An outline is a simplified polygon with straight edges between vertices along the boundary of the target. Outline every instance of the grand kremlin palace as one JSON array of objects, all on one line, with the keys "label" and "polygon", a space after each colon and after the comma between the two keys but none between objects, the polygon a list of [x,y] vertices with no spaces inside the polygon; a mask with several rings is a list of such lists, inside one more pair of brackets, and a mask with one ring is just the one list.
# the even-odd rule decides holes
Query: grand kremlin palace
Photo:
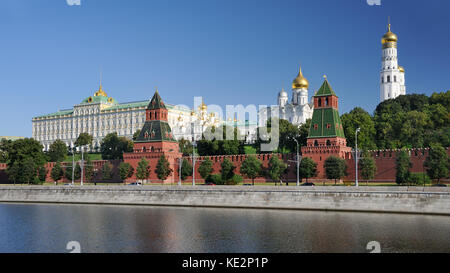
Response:
[{"label": "grand kremlin palace", "polygon": [[[124,136],[131,139],[133,135],[137,130],[141,129],[145,122],[145,111],[149,101],[141,101],[125,103],[119,103],[113,98],[108,96],[100,84],[99,90],[94,95],[84,99],[81,103],[76,105],[71,109],[58,111],[58,112],[42,116],[32,118],[32,137],[42,143],[46,152],[55,140],[60,139],[68,146],[73,147],[76,140],[80,133],[88,133],[93,136],[93,147],[100,147],[101,141],[108,133],[116,132],[120,136]],[[200,139],[202,131],[209,126],[217,126],[224,123],[216,113],[209,113],[206,106],[203,102],[197,109],[190,109],[185,107],[166,104],[169,111],[168,120],[170,125],[173,130],[174,137],[178,140],[182,138],[192,140],[196,140]],[[241,132],[247,135],[249,130],[254,131],[258,125],[247,122],[228,122],[227,120],[226,124],[238,127]]]}]

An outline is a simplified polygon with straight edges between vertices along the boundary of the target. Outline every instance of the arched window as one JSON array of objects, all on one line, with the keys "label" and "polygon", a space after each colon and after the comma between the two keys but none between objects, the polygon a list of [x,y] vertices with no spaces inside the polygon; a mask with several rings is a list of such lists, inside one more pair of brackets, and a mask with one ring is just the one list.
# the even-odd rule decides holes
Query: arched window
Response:
[{"label": "arched window", "polygon": [[319,98],[318,101],[318,105],[320,108],[322,103],[321,102],[321,98]]},{"label": "arched window", "polygon": [[315,140],[314,145],[316,147],[320,146],[319,145],[317,140]]},{"label": "arched window", "polygon": [[327,146],[331,146],[331,141],[329,140],[327,140],[326,144]]},{"label": "arched window", "polygon": [[328,96],[325,100],[325,106],[328,106],[329,105],[329,101]]}]

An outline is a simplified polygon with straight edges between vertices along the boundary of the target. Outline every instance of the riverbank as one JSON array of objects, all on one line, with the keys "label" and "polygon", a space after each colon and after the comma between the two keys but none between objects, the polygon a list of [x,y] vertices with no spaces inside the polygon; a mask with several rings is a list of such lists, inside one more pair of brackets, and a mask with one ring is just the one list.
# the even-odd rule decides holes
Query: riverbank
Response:
[{"label": "riverbank", "polygon": [[9,186],[0,186],[0,202],[37,203],[97,204],[132,205],[201,207],[245,208],[336,211],[373,212],[450,215],[450,188],[394,187],[272,187],[262,186],[258,187],[244,186],[185,186],[181,187],[175,186],[31,186],[24,187]]}]

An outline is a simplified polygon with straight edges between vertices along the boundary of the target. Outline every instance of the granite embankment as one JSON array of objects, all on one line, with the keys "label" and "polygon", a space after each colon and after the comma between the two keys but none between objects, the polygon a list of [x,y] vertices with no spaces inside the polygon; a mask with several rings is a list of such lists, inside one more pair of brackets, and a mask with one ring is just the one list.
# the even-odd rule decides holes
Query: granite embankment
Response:
[{"label": "granite embankment", "polygon": [[257,186],[253,187],[243,186],[185,186],[181,187],[173,186],[36,186],[0,186],[0,202],[39,203],[97,204],[172,206],[203,207],[252,208],[347,211],[409,213],[450,215],[450,188],[394,187],[279,187]]}]

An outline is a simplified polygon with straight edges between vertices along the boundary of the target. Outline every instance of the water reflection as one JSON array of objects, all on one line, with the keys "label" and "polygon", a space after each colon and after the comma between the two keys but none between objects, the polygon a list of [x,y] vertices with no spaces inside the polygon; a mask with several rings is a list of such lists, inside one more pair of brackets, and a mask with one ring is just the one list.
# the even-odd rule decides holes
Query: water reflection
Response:
[{"label": "water reflection", "polygon": [[121,206],[0,204],[0,252],[68,252],[65,248],[68,241],[79,241],[83,252],[368,252],[365,247],[369,241],[377,241],[381,243],[382,252],[450,252],[450,217],[410,215],[301,211],[224,209]]}]

